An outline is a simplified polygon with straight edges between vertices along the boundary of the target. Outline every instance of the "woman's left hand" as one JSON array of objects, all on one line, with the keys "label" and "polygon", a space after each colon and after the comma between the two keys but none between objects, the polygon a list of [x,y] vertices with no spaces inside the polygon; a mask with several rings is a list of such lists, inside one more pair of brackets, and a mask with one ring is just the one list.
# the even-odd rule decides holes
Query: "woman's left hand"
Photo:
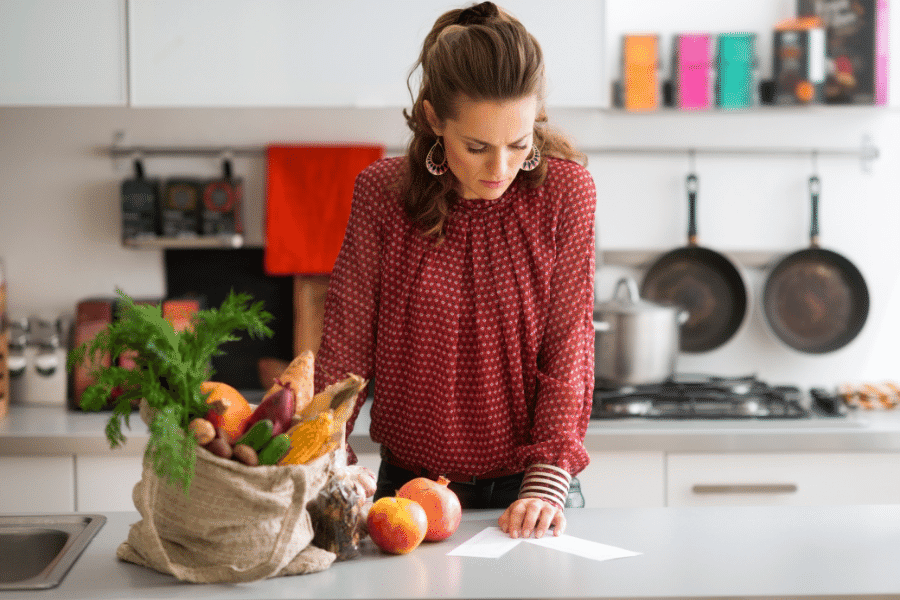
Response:
[{"label": "woman's left hand", "polygon": [[498,521],[499,528],[513,538],[530,537],[541,538],[552,526],[554,535],[561,535],[565,529],[566,523],[565,515],[561,509],[552,503],[540,498],[521,498],[512,503],[500,517]]}]

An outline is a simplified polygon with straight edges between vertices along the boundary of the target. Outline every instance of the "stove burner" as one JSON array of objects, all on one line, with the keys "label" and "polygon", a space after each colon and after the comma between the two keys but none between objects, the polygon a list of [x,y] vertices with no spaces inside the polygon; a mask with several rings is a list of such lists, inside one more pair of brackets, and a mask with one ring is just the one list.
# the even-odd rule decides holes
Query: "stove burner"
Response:
[{"label": "stove burner", "polygon": [[787,419],[808,418],[811,413],[800,404],[800,390],[792,386],[771,386],[752,376],[732,378],[696,375],[677,375],[660,384],[645,385],[610,388],[598,383],[593,398],[592,419],[616,419],[633,417],[667,419]]}]

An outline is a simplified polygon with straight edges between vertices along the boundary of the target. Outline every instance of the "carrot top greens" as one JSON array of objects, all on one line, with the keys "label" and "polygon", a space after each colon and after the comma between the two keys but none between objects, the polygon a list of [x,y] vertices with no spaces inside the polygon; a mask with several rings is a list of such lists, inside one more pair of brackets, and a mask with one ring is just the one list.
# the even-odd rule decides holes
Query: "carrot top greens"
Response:
[{"label": "carrot top greens", "polygon": [[[126,440],[122,430],[122,424],[128,427],[132,406],[143,398],[155,414],[149,424],[150,437],[145,452],[159,477],[180,485],[186,493],[193,478],[195,459],[195,442],[188,432],[188,424],[194,417],[205,416],[208,408],[200,385],[214,374],[211,358],[225,353],[219,348],[226,342],[240,340],[235,331],[245,330],[254,338],[270,337],[274,334],[267,324],[274,317],[263,309],[262,302],[253,303],[250,295],[231,292],[218,309],[207,309],[197,312],[191,320],[191,327],[178,332],[162,315],[161,305],[137,304],[121,290],[117,290],[119,300],[116,319],[92,339],[74,349],[67,360],[69,369],[82,362],[87,365],[94,380],[81,397],[81,406],[88,410],[100,410],[106,407],[114,390],[121,392],[114,401],[111,417],[106,426],[106,435],[113,449]],[[124,353],[137,365],[133,368],[116,366],[117,358]],[[101,359],[110,356],[112,366],[104,366]]]}]

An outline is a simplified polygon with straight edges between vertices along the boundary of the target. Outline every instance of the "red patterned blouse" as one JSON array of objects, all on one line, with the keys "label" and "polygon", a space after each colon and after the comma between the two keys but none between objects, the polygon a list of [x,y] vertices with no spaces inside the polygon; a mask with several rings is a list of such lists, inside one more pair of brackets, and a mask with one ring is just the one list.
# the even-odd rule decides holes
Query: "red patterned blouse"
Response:
[{"label": "red patterned blouse", "polygon": [[[407,159],[401,157],[378,160],[358,176],[349,220],[326,299],[323,338],[315,363],[316,391],[352,372],[374,381],[370,436],[404,464],[417,466],[430,473],[458,473],[474,476],[498,471],[527,472],[519,497],[539,496],[563,505],[570,479],[588,464],[583,441],[590,415],[594,380],[593,307],[595,186],[588,171],[574,162],[549,158],[548,176],[543,186],[528,190],[516,180],[499,200],[461,200],[447,224],[445,241],[439,246],[421,236],[405,216],[399,195],[393,190]],[[348,427],[350,432],[363,402],[359,402]]]}]

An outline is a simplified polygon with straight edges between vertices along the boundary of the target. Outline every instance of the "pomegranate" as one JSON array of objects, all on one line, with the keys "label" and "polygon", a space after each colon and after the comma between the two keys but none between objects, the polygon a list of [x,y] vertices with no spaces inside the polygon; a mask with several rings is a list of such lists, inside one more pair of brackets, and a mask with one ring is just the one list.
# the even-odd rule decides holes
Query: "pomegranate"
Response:
[{"label": "pomegranate", "polygon": [[448,488],[449,480],[441,476],[436,481],[423,477],[416,478],[404,484],[396,494],[399,497],[411,499],[422,506],[427,516],[428,525],[425,541],[439,541],[449,538],[457,529],[461,520],[461,506],[458,496]]},{"label": "pomegranate", "polygon": [[426,514],[422,506],[410,499],[397,497],[383,497],[373,503],[369,510],[366,523],[370,537],[382,551],[394,554],[406,554],[415,549],[424,539],[428,526]]}]

